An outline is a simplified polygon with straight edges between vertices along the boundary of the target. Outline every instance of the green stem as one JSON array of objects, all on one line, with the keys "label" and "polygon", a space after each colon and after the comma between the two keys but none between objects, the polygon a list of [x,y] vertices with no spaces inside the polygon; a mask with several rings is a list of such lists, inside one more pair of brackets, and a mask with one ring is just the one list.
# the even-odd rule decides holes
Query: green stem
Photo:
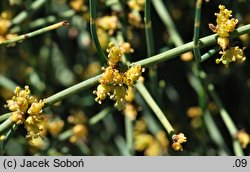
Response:
[{"label": "green stem", "polygon": [[14,124],[8,131],[5,136],[5,138],[2,142],[0,148],[1,154],[4,154],[6,146],[7,146],[8,141],[14,133],[15,129],[16,130],[18,126],[17,124]]},{"label": "green stem", "polygon": [[58,140],[63,141],[67,139],[72,136],[73,132],[72,130],[68,130],[62,133],[58,136]]},{"label": "green stem", "polygon": [[156,11],[161,19],[163,23],[166,27],[171,36],[171,38],[175,45],[178,46],[182,45],[184,43],[181,37],[177,31],[177,28],[175,26],[174,22],[173,22],[171,17],[167,9],[162,1],[163,0],[152,0],[152,4],[153,4]]},{"label": "green stem", "polygon": [[[169,60],[186,52],[191,51],[194,47],[194,41],[187,43],[172,49],[159,54],[142,60],[135,62],[136,63],[141,65],[145,67],[149,66]],[[212,34],[214,35],[207,36],[199,39],[200,44],[200,48],[203,48],[211,45],[215,43],[216,43],[216,38],[219,36],[216,34]],[[247,33],[250,32],[250,24],[249,24],[236,29],[230,36],[230,38],[235,38],[239,36]]]},{"label": "green stem", "polygon": [[0,86],[2,86],[10,90],[14,90],[16,87],[17,86],[13,81],[1,74],[0,75]]},{"label": "green stem", "polygon": [[219,48],[221,47],[217,46],[215,47],[212,49],[211,49],[203,55],[201,57],[201,61],[199,62],[202,62],[206,60],[210,57],[216,53],[221,49]]},{"label": "green stem", "polygon": [[[145,23],[145,29],[146,37],[147,53],[147,57],[154,55],[154,43],[152,27],[151,14],[151,8],[150,1],[152,0],[146,0],[145,3],[145,19],[144,17]],[[152,90],[157,90],[157,70],[156,66],[153,66],[149,68],[149,73],[150,85]],[[154,94],[156,95],[158,94]],[[154,96],[156,97],[158,96]]]},{"label": "green stem", "polygon": [[[135,62],[136,63],[141,65],[145,67],[148,66],[152,65],[171,59],[179,55],[189,51],[193,49],[193,42],[190,42],[185,44],[167,51],[151,57]],[[47,99],[46,107],[51,105],[67,97],[80,91],[84,89],[90,88],[92,86],[96,85],[101,77],[101,75],[96,75],[98,76],[93,77],[78,84],[68,88],[48,98]],[[207,36],[200,39],[201,47],[202,48],[210,45],[217,42],[216,41],[217,34],[212,34],[214,35]],[[239,28],[232,34],[232,38],[234,38],[240,35],[246,34],[246,33],[250,32],[250,24],[244,26]]]},{"label": "green stem", "polygon": [[12,113],[12,112],[8,113],[7,113],[0,116],[0,122],[5,120],[10,117],[11,117]]},{"label": "green stem", "polygon": [[153,55],[154,53],[154,42],[153,38],[152,25],[151,16],[150,9],[151,11],[150,4],[150,0],[146,0],[145,5],[145,31],[146,35],[147,51],[147,56],[149,57]]},{"label": "green stem", "polygon": [[205,72],[201,71],[199,75],[200,77],[204,82],[210,95],[215,102],[218,107],[221,117],[229,132],[233,141],[233,144],[235,155],[239,156],[243,156],[244,154],[242,150],[241,146],[239,142],[236,138],[236,137],[238,130],[230,116],[224,107],[224,106],[219,97],[214,89],[214,87],[212,83],[208,80],[206,75]]},{"label": "green stem", "polygon": [[172,136],[175,132],[172,126],[162,111],[152,97],[148,91],[143,84],[144,83],[138,82],[136,83],[136,87],[139,92],[144,99],[151,108],[162,124],[168,133],[171,137],[172,139]]},{"label": "green stem", "polygon": [[202,82],[201,78],[199,76],[200,69],[198,65],[200,65],[197,63],[192,63],[191,70],[192,68],[192,75],[191,73],[188,77],[190,84],[196,92],[198,96],[199,104],[200,107],[202,108],[203,114],[202,118],[206,128],[211,138],[219,148],[219,153],[223,154],[224,155],[229,155],[229,151],[227,146],[224,141],[222,134],[220,132],[209,111],[207,108],[207,103],[206,98],[207,100],[207,95],[206,90],[203,85]]},{"label": "green stem", "polygon": [[107,64],[107,58],[102,49],[99,41],[98,38],[96,30],[96,22],[95,24],[96,20],[96,0],[89,0],[90,10],[90,26],[91,36],[95,46],[97,50],[97,52],[101,60],[104,64]]},{"label": "green stem", "polygon": [[8,128],[13,124],[10,118],[9,118],[3,122],[0,126],[0,133],[1,133],[6,129]]},{"label": "green stem", "polygon": [[[193,41],[188,43],[180,46],[167,51],[157,55],[135,62],[136,63],[141,65],[145,67],[148,66],[162,62],[173,58],[181,54],[189,51],[193,49]],[[52,96],[47,98],[47,102],[45,105],[45,107],[49,106],[57,102],[62,100],[67,97],[80,91],[91,87],[92,86],[96,85],[101,77],[101,75],[97,75],[97,76],[91,78],[73,86],[66,89],[53,95]],[[216,39],[217,34],[214,34],[200,39],[201,45],[201,47],[205,47],[210,45],[214,43],[216,43]],[[247,33],[250,31],[250,24],[245,26],[244,26],[236,30],[236,33],[232,36],[234,37]]]},{"label": "green stem", "polygon": [[125,115],[124,117],[125,119],[125,129],[126,133],[127,147],[131,156],[132,155],[134,154],[133,143],[134,141],[133,136],[134,138],[133,129],[133,122],[130,118]]},{"label": "green stem", "polygon": [[71,95],[81,91],[85,89],[87,89],[97,84],[99,79],[101,78],[101,75],[97,75],[97,76],[91,78],[84,81],[73,86],[66,89],[51,96],[46,99],[46,102],[45,107],[49,106]]},{"label": "green stem", "polygon": [[77,142],[76,144],[77,146],[80,150],[83,155],[89,155],[91,151],[89,147],[87,146],[85,142],[81,140],[82,141]]},{"label": "green stem", "polygon": [[89,125],[95,125],[96,124],[104,118],[109,114],[113,111],[111,110],[114,110],[114,108],[106,107],[108,108],[106,108],[98,113],[96,115],[89,119]]},{"label": "green stem", "polygon": [[57,23],[43,28],[29,33],[18,36],[12,39],[1,42],[0,41],[0,46],[3,45],[9,45],[13,43],[15,43],[19,41],[22,41],[29,38],[39,35],[52,30],[57,29],[62,26],[66,26],[70,24],[66,21],[62,21],[62,22]]},{"label": "green stem", "polygon": [[16,25],[21,23],[23,21],[28,17],[30,13],[40,8],[46,1],[47,0],[37,0],[35,1],[31,4],[29,9],[24,11],[23,11],[17,15],[17,16],[12,19],[12,25]]},{"label": "green stem", "polygon": [[230,153],[230,152],[223,138],[223,136],[220,131],[212,117],[210,112],[207,110],[205,110],[204,115],[204,123],[207,129],[208,133],[213,141],[218,147],[219,149],[219,153],[220,151],[221,155],[229,155]]},{"label": "green stem", "polygon": [[194,47],[193,51],[196,59],[199,63],[201,60],[201,58],[199,46],[199,42],[200,28],[201,16],[201,12],[202,0],[197,0],[196,3],[195,17],[194,28]]},{"label": "green stem", "polygon": [[127,156],[131,155],[128,149],[127,150],[127,146],[125,140],[122,136],[118,135],[119,136],[115,136],[114,141],[120,152],[121,156]]}]

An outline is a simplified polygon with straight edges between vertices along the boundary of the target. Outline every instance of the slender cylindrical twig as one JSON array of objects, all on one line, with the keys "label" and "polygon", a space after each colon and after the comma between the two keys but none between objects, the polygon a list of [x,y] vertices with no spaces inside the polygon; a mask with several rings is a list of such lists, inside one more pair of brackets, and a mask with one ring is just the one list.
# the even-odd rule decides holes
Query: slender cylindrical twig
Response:
[{"label": "slender cylindrical twig", "polygon": [[149,57],[153,55],[154,55],[154,44],[152,28],[151,13],[151,8],[150,1],[152,0],[146,0],[145,3],[145,30],[146,36],[147,52],[147,56]]},{"label": "slender cylindrical twig", "polygon": [[[190,42],[180,46],[164,52],[154,56],[135,62],[136,63],[141,65],[145,67],[160,63],[161,62],[166,61],[186,52],[187,52],[193,49],[193,42]],[[47,97],[47,102],[45,106],[48,106],[53,104],[64,99],[65,98],[80,91],[91,87],[92,86],[96,85],[101,77],[101,75],[96,75],[98,76],[93,77],[78,84],[68,88],[48,98]],[[200,44],[201,48],[208,46],[212,44],[216,43],[216,37],[219,35],[215,34],[212,34],[214,35],[207,36],[200,39]],[[248,24],[235,30],[231,36],[233,38],[247,33],[250,32],[250,24]]]},{"label": "slender cylindrical twig", "polygon": [[5,151],[5,149],[9,139],[10,139],[16,129],[17,129],[18,125],[16,124],[14,124],[8,131],[5,136],[4,141],[3,139],[1,143],[0,150],[0,151],[2,155]]},{"label": "slender cylindrical twig", "polygon": [[[227,145],[225,143],[223,135],[220,132],[208,109],[207,104],[207,95],[205,87],[203,86],[201,78],[199,76],[200,69],[198,65],[200,64],[196,63],[193,63],[191,68],[192,70],[192,74],[188,75],[188,79],[190,83],[190,84],[196,92],[198,96],[199,107],[203,108],[202,109],[203,114],[202,117],[201,117],[209,134],[211,138],[219,148],[220,149],[220,153],[224,155],[230,155]],[[203,130],[204,132],[204,128],[202,128]]]},{"label": "slender cylindrical twig", "polygon": [[8,128],[13,124],[10,118],[9,118],[3,122],[0,126],[0,133],[4,131],[4,130]]},{"label": "slender cylindrical twig", "polygon": [[0,86],[4,87],[5,88],[10,90],[14,90],[17,85],[11,80],[3,75],[1,73],[0,75]]},{"label": "slender cylindrical twig", "polygon": [[125,140],[121,135],[117,135],[116,137],[115,135],[114,142],[118,148],[120,152],[121,155],[123,156],[127,156],[131,155],[127,147]]},{"label": "slender cylindrical twig", "polygon": [[49,31],[57,29],[62,26],[67,26],[70,24],[66,21],[62,21],[62,22],[57,23],[43,28],[29,33],[18,36],[12,39],[1,42],[0,41],[0,45],[9,45],[15,43],[19,41],[22,41],[29,38],[42,34]]},{"label": "slender cylindrical twig", "polygon": [[82,155],[89,155],[91,151],[87,144],[82,140],[79,140],[76,144],[76,145],[79,149],[80,150]]},{"label": "slender cylindrical twig", "polygon": [[31,7],[27,9],[29,10],[25,10],[21,12],[15,17],[12,19],[11,23],[12,25],[16,25],[21,23],[23,21],[28,17],[30,13],[38,9],[44,5],[46,1],[47,0],[37,0],[33,2],[30,6]]},{"label": "slender cylindrical twig", "polygon": [[[172,49],[156,55],[136,62],[134,62],[141,65],[145,67],[149,66],[169,60],[184,53],[192,50],[194,45],[193,41],[188,43],[187,43]],[[216,43],[216,38],[219,36],[216,34],[212,34],[212,35],[204,37],[199,39],[200,44],[200,48],[203,48],[211,45],[215,43]],[[230,36],[230,38],[234,38],[236,37],[247,33],[250,32],[250,24],[249,24],[235,30]]]},{"label": "slender cylindrical twig", "polygon": [[196,3],[195,14],[194,31],[194,38],[193,36],[194,42],[194,48],[193,50],[196,61],[200,62],[201,60],[200,56],[201,57],[200,53],[199,44],[200,27],[201,17],[201,12],[202,0],[197,0]]},{"label": "slender cylindrical twig", "polygon": [[73,131],[71,129],[69,130],[68,130],[62,133],[58,136],[58,140],[63,141],[67,139],[73,135]]},{"label": "slender cylindrical twig", "polygon": [[89,0],[90,14],[90,27],[91,35],[92,39],[97,51],[97,53],[99,56],[102,62],[106,65],[107,63],[107,58],[102,49],[97,35],[96,26],[96,0]]},{"label": "slender cylindrical twig", "polygon": [[204,123],[207,129],[208,133],[215,144],[218,146],[220,155],[230,155],[230,152],[225,142],[224,138],[215,122],[211,114],[208,109],[204,112]]},{"label": "slender cylindrical twig", "polygon": [[201,71],[199,75],[199,76],[203,81],[210,95],[218,107],[220,115],[231,136],[233,144],[233,148],[234,148],[235,155],[239,156],[243,156],[244,154],[242,150],[241,146],[239,142],[236,138],[236,137],[238,130],[236,126],[228,113],[224,107],[224,106],[216,92],[214,88],[214,86],[208,79],[205,73],[206,72]]},{"label": "slender cylindrical twig", "polygon": [[82,82],[66,89],[51,96],[46,99],[46,102],[45,107],[49,106],[59,101],[60,101],[65,98],[82,90],[90,88],[92,86],[96,85],[101,77],[101,75],[96,75],[98,76],[93,77]]},{"label": "slender cylindrical twig", "polygon": [[92,117],[90,118],[88,123],[90,124],[88,125],[94,125],[100,121],[104,118],[107,117],[105,116],[111,113],[111,111],[115,108],[108,107],[98,113]]},{"label": "slender cylindrical twig", "polygon": [[201,56],[201,61],[199,62],[202,62],[206,60],[216,53],[221,49],[219,48],[221,47],[217,46],[211,49],[207,52]]},{"label": "slender cylindrical twig", "polygon": [[157,104],[143,84],[139,80],[136,85],[136,88],[147,103],[149,106],[153,111],[164,127],[170,136],[172,137],[172,133],[173,135],[175,132],[172,126],[162,111]]},{"label": "slender cylindrical twig", "polygon": [[12,112],[11,112],[4,114],[0,116],[0,122],[5,120],[11,116],[12,114]]},{"label": "slender cylindrical twig", "polygon": [[170,15],[167,9],[162,1],[163,0],[152,0],[152,4],[153,4],[156,11],[164,24],[168,30],[169,34],[171,35],[171,39],[176,46],[179,46],[183,44],[184,43],[180,36]]},{"label": "slender cylindrical twig", "polygon": [[[29,24],[29,28],[37,28],[43,26],[47,24],[51,24],[55,22],[56,22],[56,21],[58,17],[51,15],[50,16],[43,18],[35,19],[37,20],[33,21]],[[72,17],[75,13],[75,11],[73,10],[68,10],[63,12],[59,14],[58,14],[60,18],[62,18],[67,19]]]},{"label": "slender cylindrical twig", "polygon": [[[193,41],[188,43],[180,46],[167,51],[151,57],[135,62],[136,63],[141,65],[145,67],[153,65],[161,62],[166,61],[186,52],[187,52],[193,49]],[[101,77],[101,75],[96,75],[98,76],[93,77],[78,84],[68,88],[51,96],[52,97],[47,98],[47,102],[45,106],[48,106],[53,104],[64,99],[65,98],[80,91],[91,87],[92,86],[96,85]],[[212,35],[208,36],[200,39],[201,48],[208,46],[216,42],[217,33]],[[236,34],[233,34],[234,37],[250,32],[250,24],[245,26],[244,26],[236,30]]]},{"label": "slender cylindrical twig", "polygon": [[124,115],[125,121],[125,125],[126,137],[126,141],[127,147],[131,156],[132,155],[134,154],[133,144],[134,142],[133,122],[129,117],[125,116]]},{"label": "slender cylindrical twig", "polygon": [[[153,56],[154,54],[154,43],[152,27],[151,14],[151,0],[146,0],[145,3],[145,19],[144,17],[145,25],[146,40],[147,50],[147,57]],[[151,66],[149,69],[149,76],[150,84],[152,88],[150,89],[154,90],[157,90],[157,86],[158,82],[157,81],[157,71],[156,66]]]}]

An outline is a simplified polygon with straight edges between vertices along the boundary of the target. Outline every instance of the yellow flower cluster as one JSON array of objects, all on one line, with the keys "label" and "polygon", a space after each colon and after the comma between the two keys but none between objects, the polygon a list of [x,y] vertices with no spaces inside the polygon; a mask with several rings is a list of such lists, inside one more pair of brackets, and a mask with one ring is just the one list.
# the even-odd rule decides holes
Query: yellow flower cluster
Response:
[{"label": "yellow flower cluster", "polygon": [[202,125],[202,120],[201,118],[203,114],[202,108],[201,108],[197,106],[193,107],[190,107],[187,111],[186,113],[189,118],[191,118],[191,126],[194,128],[200,128]]},{"label": "yellow flower cluster", "polygon": [[97,27],[102,29],[108,33],[110,35],[112,35],[114,32],[115,31],[120,27],[120,24],[117,16],[116,15],[113,15],[109,16],[105,16],[101,18],[98,18],[96,22]]},{"label": "yellow flower cluster", "polygon": [[116,30],[118,30],[120,27],[120,23],[117,16],[116,15],[113,15],[109,16],[105,16],[97,19],[96,22],[97,29],[97,33],[99,40],[100,44],[103,49],[107,47],[109,42],[109,39],[110,35],[114,34]]},{"label": "yellow flower cluster", "polygon": [[229,32],[233,32],[238,22],[238,20],[233,18],[230,19],[232,11],[227,9],[226,9],[224,5],[219,5],[220,12],[219,13],[215,13],[216,18],[217,16],[216,23],[217,21],[216,31],[220,38],[225,38],[229,37]]},{"label": "yellow flower cluster", "polygon": [[187,139],[183,133],[179,133],[178,135],[174,135],[172,139],[173,141],[172,148],[176,151],[183,151],[182,143],[186,142],[187,140]]},{"label": "yellow flower cluster", "polygon": [[129,54],[129,53],[133,53],[134,51],[135,50],[131,47],[130,43],[126,42],[122,42],[120,45],[120,47],[122,51],[122,53]]},{"label": "yellow flower cluster", "polygon": [[246,58],[243,51],[246,48],[240,49],[242,48],[238,48],[240,47],[238,46],[234,47],[231,47],[225,51],[221,51],[218,53],[222,54],[222,55],[220,59],[216,59],[216,62],[217,64],[221,62],[226,66],[228,66],[229,63],[232,62],[236,61],[243,62],[247,59]]},{"label": "yellow flower cluster", "polygon": [[10,12],[6,11],[3,11],[0,15],[0,43],[6,40],[16,37],[18,35],[12,34],[7,33],[9,32],[9,29],[11,25]]},{"label": "yellow flower cluster", "polygon": [[73,135],[70,137],[70,141],[71,143],[75,143],[76,142],[80,139],[86,140],[86,138],[88,134],[88,130],[86,126],[82,124],[78,124],[74,126],[72,130],[73,131]]},{"label": "yellow flower cluster", "polygon": [[250,136],[246,131],[242,130],[240,130],[240,132],[239,130],[236,136],[236,137],[239,141],[243,149],[246,149],[248,145],[249,143],[250,145]]},{"label": "yellow flower cluster", "polygon": [[163,155],[167,153],[167,148],[169,144],[169,142],[166,135],[164,131],[160,131],[154,136],[148,133],[147,132],[147,127],[145,121],[142,119],[136,122],[134,130],[134,136],[135,140],[134,145],[135,150],[141,152],[143,151],[145,156],[158,156]]},{"label": "yellow flower cluster", "polygon": [[137,111],[138,111],[136,106],[133,102],[135,97],[135,92],[134,87],[130,86],[129,86],[126,92],[125,99],[126,100],[125,109],[123,111],[125,116],[126,115],[129,119],[134,120],[135,120],[137,115]]},{"label": "yellow flower cluster", "polygon": [[76,11],[78,12],[82,11],[86,11],[87,9],[86,3],[85,0],[70,0],[70,4],[71,8],[72,8]]},{"label": "yellow flower cluster", "polygon": [[137,11],[143,11],[145,2],[145,0],[129,0],[127,4],[128,4],[129,8],[130,8]]},{"label": "yellow flower cluster", "polygon": [[0,143],[7,137],[5,135],[1,135],[0,138]]},{"label": "yellow flower cluster", "polygon": [[[103,72],[102,76],[100,80],[100,84],[98,85],[97,90],[93,92],[97,96],[95,100],[100,104],[101,104],[104,99],[108,96],[113,100],[115,101],[115,106],[119,110],[123,110],[125,107],[125,99],[126,93],[128,86],[134,86],[135,83],[139,78],[144,70],[140,65],[136,64],[132,64],[131,68],[130,68],[125,72],[120,72],[117,68],[117,64],[121,61],[122,53],[124,53],[123,49],[117,46],[112,42],[110,43],[109,44],[109,49],[106,51],[110,54],[108,54],[108,62],[109,66],[105,68],[104,67],[102,68]],[[112,92],[113,94],[110,93]]]},{"label": "yellow flower cluster", "polygon": [[43,116],[45,118],[40,122],[39,123],[39,127],[41,130],[39,137],[28,140],[29,146],[29,148],[28,148],[31,153],[34,154],[41,150],[45,150],[48,146],[49,145],[48,138],[46,137],[49,133],[50,134],[54,137],[58,136],[58,135],[62,130],[64,125],[64,121],[58,117],[54,117],[51,115],[47,114]]},{"label": "yellow flower cluster", "polygon": [[29,138],[33,139],[38,137],[41,133],[42,129],[40,124],[43,119],[42,114],[41,116],[43,105],[44,107],[45,101],[46,100],[43,100],[37,101],[34,97],[30,96],[30,90],[28,86],[25,86],[25,89],[23,90],[22,91],[20,87],[16,87],[16,88],[14,92],[14,96],[9,100],[7,100],[7,104],[4,106],[10,109],[9,110],[13,112],[11,118],[12,122],[20,125],[24,123],[26,129],[28,133],[27,134],[27,138]]},{"label": "yellow flower cluster", "polygon": [[143,11],[144,10],[145,0],[129,0],[127,3],[131,11],[130,13],[129,11],[128,17],[128,21],[131,26],[138,28],[142,28],[143,26],[142,21],[143,23],[142,17],[140,13],[140,11]]},{"label": "yellow flower cluster", "polygon": [[232,17],[231,13],[233,12],[230,10],[226,9],[224,5],[219,5],[220,12],[219,13],[215,13],[217,25],[215,26],[211,24],[209,25],[211,29],[219,35],[219,37],[217,40],[218,45],[222,48],[222,51],[220,51],[220,54],[222,54],[221,58],[216,59],[216,62],[217,64],[221,62],[226,66],[231,62],[238,61],[242,62],[246,60],[246,56],[245,58],[243,51],[244,49],[245,48],[241,49],[237,46],[238,47],[229,47],[229,33],[234,31],[235,28],[238,23],[238,20],[230,17]]},{"label": "yellow flower cluster", "polygon": [[74,126],[72,129],[73,134],[72,135],[69,139],[69,140],[71,143],[75,143],[80,140],[85,141],[86,141],[88,134],[88,129],[86,125],[85,124],[87,120],[86,115],[81,111],[72,111],[72,116],[71,114],[68,118],[68,122],[75,125]]},{"label": "yellow flower cluster", "polygon": [[58,136],[58,135],[62,130],[64,126],[64,121],[58,118],[59,119],[49,119],[46,125],[46,129],[49,131],[52,136]]}]

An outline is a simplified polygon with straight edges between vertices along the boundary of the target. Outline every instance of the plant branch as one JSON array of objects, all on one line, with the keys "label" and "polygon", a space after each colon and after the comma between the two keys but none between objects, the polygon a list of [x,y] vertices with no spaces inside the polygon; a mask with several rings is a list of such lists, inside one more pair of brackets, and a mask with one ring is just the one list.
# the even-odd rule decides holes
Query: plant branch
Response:
[{"label": "plant branch", "polygon": [[209,51],[202,55],[200,59],[202,60],[199,62],[202,62],[206,60],[210,57],[216,53],[220,50],[220,47],[219,46],[215,46],[215,47],[209,50]]},{"label": "plant branch", "polygon": [[133,126],[133,122],[130,118],[125,115],[124,117],[125,119],[125,123],[126,139],[127,149],[129,150],[129,154],[132,155],[134,154],[133,144],[134,142],[134,135]]},{"label": "plant branch", "polygon": [[101,78],[101,75],[96,75],[98,76],[93,77],[82,82],[66,89],[51,96],[46,99],[46,102],[45,107],[49,106],[71,95],[81,91],[85,89],[87,89],[97,84],[99,79]]},{"label": "plant branch", "polygon": [[[9,112],[9,113],[4,114],[0,116],[0,122],[5,120],[10,117],[11,117],[12,113],[13,112]],[[1,130],[1,129],[0,128],[0,130]]]},{"label": "plant branch", "polygon": [[[136,63],[141,65],[144,67],[150,66],[156,64],[169,60],[186,52],[191,51],[194,47],[194,43],[193,41],[185,44],[184,44],[172,49],[159,54],[142,60],[135,62]],[[216,39],[218,36],[218,34],[212,34],[212,35],[204,37],[199,39],[200,44],[200,48],[203,48],[211,45],[215,43],[216,43]],[[250,24],[249,24],[236,29],[230,36],[230,38],[235,38],[239,36],[247,33],[250,32]]]},{"label": "plant branch", "polygon": [[0,126],[0,133],[4,131],[4,130],[8,128],[13,124],[10,118],[9,118],[3,122]]},{"label": "plant branch", "polygon": [[3,139],[0,147],[0,150],[1,154],[4,154],[6,146],[8,142],[8,141],[12,135],[13,135],[15,130],[17,129],[18,125],[16,124],[14,124],[8,131],[5,136],[4,141]]},{"label": "plant branch", "polygon": [[[146,0],[145,3],[145,19],[144,17],[145,25],[146,40],[147,50],[147,57],[153,56],[155,52],[154,47],[154,43],[152,27],[151,12],[151,3],[150,5],[151,0]],[[149,75],[150,85],[152,90],[156,90],[157,88],[158,83],[157,78],[157,67],[154,65],[149,68]]]},{"label": "plant branch", "polygon": [[[150,66],[161,62],[166,61],[186,52],[191,51],[193,48],[193,41],[172,49],[159,54],[136,62],[134,62],[141,65],[144,67]],[[88,88],[97,84],[99,79],[101,78],[101,75],[96,75],[98,76],[93,77],[78,84],[68,88],[51,96],[51,97],[47,98],[47,102],[45,105],[46,107],[51,105],[71,95]],[[201,47],[202,48],[210,45],[217,42],[216,41],[217,34],[213,34],[213,35],[208,36],[200,39]],[[250,32],[250,24],[247,25],[237,29],[232,36],[235,37]]]},{"label": "plant branch", "polygon": [[152,3],[163,23],[166,27],[171,36],[172,41],[173,41],[176,46],[179,46],[183,44],[183,39],[182,41],[181,37],[177,31],[177,28],[175,26],[174,22],[173,22],[169,13],[167,9],[162,1],[163,0],[152,0]]},{"label": "plant branch", "polygon": [[154,53],[154,44],[152,28],[151,14],[150,9],[151,11],[150,4],[150,0],[146,0],[145,5],[145,30],[146,36],[147,52],[147,56],[149,57],[153,55]]},{"label": "plant branch", "polygon": [[1,86],[10,90],[14,90],[17,85],[11,80],[3,75],[1,73],[0,76],[0,86]]},{"label": "plant branch", "polygon": [[90,26],[91,36],[97,51],[97,53],[99,56],[101,60],[104,64],[107,64],[107,58],[102,49],[99,41],[98,38],[96,30],[96,22],[95,24],[96,20],[96,0],[89,0],[90,10]]},{"label": "plant branch", "polygon": [[244,154],[242,150],[241,146],[239,142],[236,138],[236,137],[238,130],[236,126],[228,113],[224,107],[224,106],[216,92],[214,88],[214,85],[208,80],[205,72],[201,71],[200,70],[199,76],[203,81],[210,95],[215,102],[218,107],[221,117],[229,132],[231,136],[233,143],[234,151],[236,156],[243,156]]},{"label": "plant branch", "polygon": [[193,51],[195,56],[195,59],[199,62],[201,61],[201,57],[200,53],[199,44],[200,26],[201,18],[201,12],[202,0],[197,0],[196,3],[195,15],[194,30],[194,47]]},{"label": "plant branch", "polygon": [[98,113],[94,116],[90,118],[88,123],[90,124],[88,125],[94,125],[100,121],[104,118],[106,117],[106,115],[110,114],[112,111],[113,110],[115,109],[108,107]]},{"label": "plant branch", "polygon": [[73,133],[72,129],[68,129],[70,130],[67,130],[59,135],[58,138],[58,140],[63,141],[67,139],[73,135]]},{"label": "plant branch", "polygon": [[0,42],[0,46],[3,45],[9,45],[13,43],[15,43],[19,41],[22,41],[29,38],[42,34],[49,31],[57,29],[62,26],[67,26],[70,24],[66,21],[62,21],[62,22],[57,23],[43,28],[29,33],[18,36],[12,39],[7,40],[2,42]]},{"label": "plant branch", "polygon": [[171,137],[172,139],[172,134],[176,133],[175,132],[172,126],[162,111],[152,97],[142,82],[138,81],[136,84],[136,87],[139,92],[144,99],[151,108],[164,127],[168,133]]}]

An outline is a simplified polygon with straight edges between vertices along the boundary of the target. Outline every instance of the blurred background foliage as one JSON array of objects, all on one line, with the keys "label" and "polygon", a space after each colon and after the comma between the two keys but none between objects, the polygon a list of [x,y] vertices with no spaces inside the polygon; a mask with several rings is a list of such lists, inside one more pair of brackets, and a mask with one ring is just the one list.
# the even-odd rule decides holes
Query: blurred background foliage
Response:
[{"label": "blurred background foliage", "polygon": [[[13,45],[0,47],[0,109],[1,115],[9,111],[3,106],[12,96],[15,85],[24,86],[29,85],[32,95],[41,98],[45,98],[95,75],[100,74],[102,65],[91,40],[89,24],[89,8],[88,1],[82,0],[50,0],[46,1],[16,0],[0,1],[1,18],[0,23],[0,39],[7,39],[15,34],[19,35],[65,20],[69,20],[70,26],[46,33]],[[140,132],[144,132],[146,137],[153,143],[150,149],[137,148],[132,154],[137,155],[233,155],[233,150],[231,137],[219,115],[217,106],[209,96],[206,101],[213,118],[225,141],[225,153],[221,153],[213,138],[209,135],[202,116],[202,110],[199,106],[197,93],[192,85],[196,85],[195,80],[190,79],[191,70],[189,63],[194,60],[192,52],[179,57],[157,65],[156,87],[151,83],[147,69],[144,74],[146,86],[171,123],[177,131],[182,131],[188,137],[188,142],[184,144],[184,152],[175,152],[171,149],[171,145],[164,135],[162,126],[140,95],[136,91],[134,103],[136,118],[133,122],[135,128],[141,125]],[[126,144],[126,137],[124,113],[114,109],[111,101],[104,101],[102,105],[96,104],[93,93],[94,87],[74,95],[44,110],[46,116],[43,139],[39,139],[32,143],[25,139],[26,132],[23,127],[19,127],[7,144],[5,155],[131,155]],[[218,53],[201,63],[201,67],[214,85],[217,92],[226,109],[238,128],[250,133],[250,90],[249,33],[234,40],[233,44],[246,46],[245,54],[248,60],[241,64],[231,64],[229,68],[215,64],[215,58],[220,57]],[[143,10],[138,12],[141,21],[128,17],[131,12],[128,1],[100,0],[97,4],[97,18],[113,15],[117,16],[121,24],[112,34],[102,30],[98,31],[101,44],[104,50],[107,48],[108,42],[119,37],[119,30],[124,30],[127,35],[126,41],[130,43],[135,52],[127,57],[132,62],[147,58],[145,31],[143,22],[144,14]],[[218,12],[218,5],[222,4],[233,11],[233,16],[239,20],[239,26],[250,23],[250,0],[244,0],[213,0],[203,3],[202,9],[200,38],[214,33],[208,28],[208,23],[215,23],[216,18],[213,13]],[[193,40],[193,32],[195,4],[195,0],[163,0],[176,26],[178,32],[185,43]],[[151,11],[152,25],[155,49],[155,54],[168,50],[175,47],[167,30],[153,7]],[[105,117],[93,124],[89,120],[101,111]],[[14,18],[24,11],[28,14],[22,21]],[[249,154],[250,148],[248,145],[244,150],[244,154]],[[73,130],[79,130],[79,136],[72,134]],[[202,54],[208,51],[210,47],[201,50]],[[41,4],[32,8],[35,1]],[[7,31],[3,30],[5,25],[9,26]]]}]

